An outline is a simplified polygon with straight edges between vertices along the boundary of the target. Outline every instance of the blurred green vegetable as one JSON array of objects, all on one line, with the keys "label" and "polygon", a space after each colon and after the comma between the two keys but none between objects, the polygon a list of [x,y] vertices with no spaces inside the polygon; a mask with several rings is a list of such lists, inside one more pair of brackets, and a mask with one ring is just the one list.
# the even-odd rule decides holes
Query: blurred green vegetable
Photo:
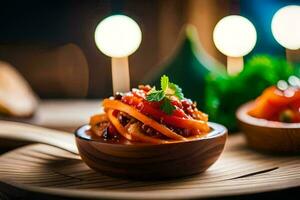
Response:
[{"label": "blurred green vegetable", "polygon": [[255,55],[245,63],[244,70],[239,74],[235,76],[230,76],[225,73],[221,74],[220,73],[216,74],[212,72],[206,77],[205,100],[205,106],[204,110],[209,114],[210,121],[218,122],[226,126],[230,130],[236,130],[236,122],[235,113],[238,107],[244,103],[253,99],[259,96],[263,90],[269,86],[276,84],[278,80],[287,80],[289,76],[294,74],[299,75],[299,70],[282,58],[277,58],[266,55]]}]

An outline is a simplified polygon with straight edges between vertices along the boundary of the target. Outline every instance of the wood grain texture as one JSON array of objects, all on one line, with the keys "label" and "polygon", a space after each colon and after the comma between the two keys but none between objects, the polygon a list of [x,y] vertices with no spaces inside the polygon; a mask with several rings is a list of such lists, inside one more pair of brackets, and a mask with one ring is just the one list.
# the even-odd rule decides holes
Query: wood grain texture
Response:
[{"label": "wood grain texture", "polygon": [[296,153],[300,153],[300,123],[288,123],[274,122],[262,119],[255,118],[247,114],[249,110],[253,103],[254,102],[249,102],[239,108],[237,112],[237,117],[241,130],[245,133],[249,146],[253,148],[258,150],[270,152],[274,152],[289,153],[289,152]]},{"label": "wood grain texture", "polygon": [[93,141],[85,137],[85,132],[90,127],[84,126],[77,130],[76,139],[79,154],[86,164],[97,171],[113,176],[122,177],[127,177],[137,179],[158,179],[174,177],[180,177],[199,173],[204,171],[218,159],[224,148],[227,136],[227,129],[219,124],[212,123],[208,124],[214,129],[209,135],[199,139],[190,141],[167,144],[145,144],[141,143],[132,145],[133,144],[113,144],[102,141]]},{"label": "wood grain texture", "polygon": [[95,199],[172,199],[179,199],[202,198],[240,194],[264,192],[293,187],[300,187],[300,160],[298,156],[273,156],[265,154],[260,154],[247,148],[243,140],[240,135],[234,135],[229,137],[224,153],[215,164],[203,173],[183,178],[157,181],[137,181],[119,178],[113,178],[92,170],[81,161],[80,157],[63,150],[50,146],[42,144],[37,144],[24,147],[8,153],[0,157],[0,181],[6,185],[11,185],[16,188],[21,188],[26,190],[68,197],[68,196]]}]

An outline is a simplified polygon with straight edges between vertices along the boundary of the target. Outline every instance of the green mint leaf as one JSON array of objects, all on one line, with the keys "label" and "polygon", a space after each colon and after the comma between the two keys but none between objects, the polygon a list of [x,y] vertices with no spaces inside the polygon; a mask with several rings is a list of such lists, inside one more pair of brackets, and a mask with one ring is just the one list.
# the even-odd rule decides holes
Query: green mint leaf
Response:
[{"label": "green mint leaf", "polygon": [[169,88],[173,90],[174,91],[174,95],[180,99],[180,100],[184,99],[184,96],[182,90],[178,85],[173,83],[169,83]]},{"label": "green mint leaf", "polygon": [[164,75],[161,77],[161,89],[165,92],[167,89],[169,84],[169,80],[168,76]]},{"label": "green mint leaf", "polygon": [[171,102],[168,98],[164,98],[162,103],[160,107],[162,111],[169,115],[171,115],[175,109],[176,109],[174,105],[173,106]]},{"label": "green mint leaf", "polygon": [[156,91],[158,90],[153,90],[151,93],[151,90],[150,90],[146,97],[146,100],[149,101],[161,101],[165,96],[164,92],[162,90]]},{"label": "green mint leaf", "polygon": [[179,100],[185,99],[184,98],[184,94],[183,96],[182,90],[179,86],[173,83],[170,83],[169,80],[168,76],[164,75],[161,78],[161,90],[156,90],[156,88],[154,87],[147,93],[146,100],[151,101],[159,102],[162,101],[160,108],[162,111],[169,115],[171,115],[176,108],[172,103],[171,101],[172,97],[176,96]]}]

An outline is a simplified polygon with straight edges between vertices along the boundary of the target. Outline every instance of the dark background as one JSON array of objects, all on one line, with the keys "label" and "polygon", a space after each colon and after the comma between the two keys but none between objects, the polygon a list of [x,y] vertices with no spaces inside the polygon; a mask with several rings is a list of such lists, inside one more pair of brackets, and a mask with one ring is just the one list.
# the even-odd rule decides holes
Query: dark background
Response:
[{"label": "dark background", "polygon": [[149,1],[143,0],[96,0],[80,1],[76,0],[32,1],[1,1],[0,10],[0,60],[7,61],[19,70],[29,82],[38,95],[43,98],[80,98],[84,97],[93,98],[105,97],[112,93],[110,59],[99,52],[94,43],[94,31],[97,24],[104,18],[112,14],[125,14],[137,21],[143,32],[142,46],[130,57],[130,63],[131,85],[135,86],[150,72],[171,55],[175,48],[182,29],[186,23],[194,24],[198,30],[200,41],[208,53],[224,63],[226,58],[215,48],[212,39],[212,32],[215,25],[222,17],[231,14],[240,14],[250,19],[256,27],[258,34],[258,41],[254,50],[248,57],[256,53],[267,53],[284,56],[284,50],[274,39],[271,33],[270,24],[272,16],[280,7],[290,4],[299,4],[299,0],[253,0],[249,1],[227,0],[153,0]]}]

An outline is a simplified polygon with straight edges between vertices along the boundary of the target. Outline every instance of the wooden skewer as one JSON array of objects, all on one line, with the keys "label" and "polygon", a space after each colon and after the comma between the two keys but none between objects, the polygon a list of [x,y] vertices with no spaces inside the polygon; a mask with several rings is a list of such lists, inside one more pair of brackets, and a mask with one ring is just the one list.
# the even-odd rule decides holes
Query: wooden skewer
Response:
[{"label": "wooden skewer", "polygon": [[227,70],[229,75],[235,75],[239,73],[243,70],[244,60],[243,62],[243,57],[233,57],[227,56]]},{"label": "wooden skewer", "polygon": [[296,62],[300,62],[300,49],[296,50],[286,49],[286,57],[287,61],[292,63],[294,62],[298,63]]},{"label": "wooden skewer", "polygon": [[113,87],[113,91],[115,95],[117,91],[118,92],[128,92],[130,89],[130,79],[129,70],[128,57],[123,57],[119,58],[115,57],[112,57],[112,71]]},{"label": "wooden skewer", "polygon": [[79,154],[75,142],[74,135],[66,132],[49,129],[36,126],[23,123],[15,122],[0,120],[0,138],[4,139],[8,139],[20,141],[33,142],[41,143],[46,144],[60,148],[68,151],[72,153]]}]

